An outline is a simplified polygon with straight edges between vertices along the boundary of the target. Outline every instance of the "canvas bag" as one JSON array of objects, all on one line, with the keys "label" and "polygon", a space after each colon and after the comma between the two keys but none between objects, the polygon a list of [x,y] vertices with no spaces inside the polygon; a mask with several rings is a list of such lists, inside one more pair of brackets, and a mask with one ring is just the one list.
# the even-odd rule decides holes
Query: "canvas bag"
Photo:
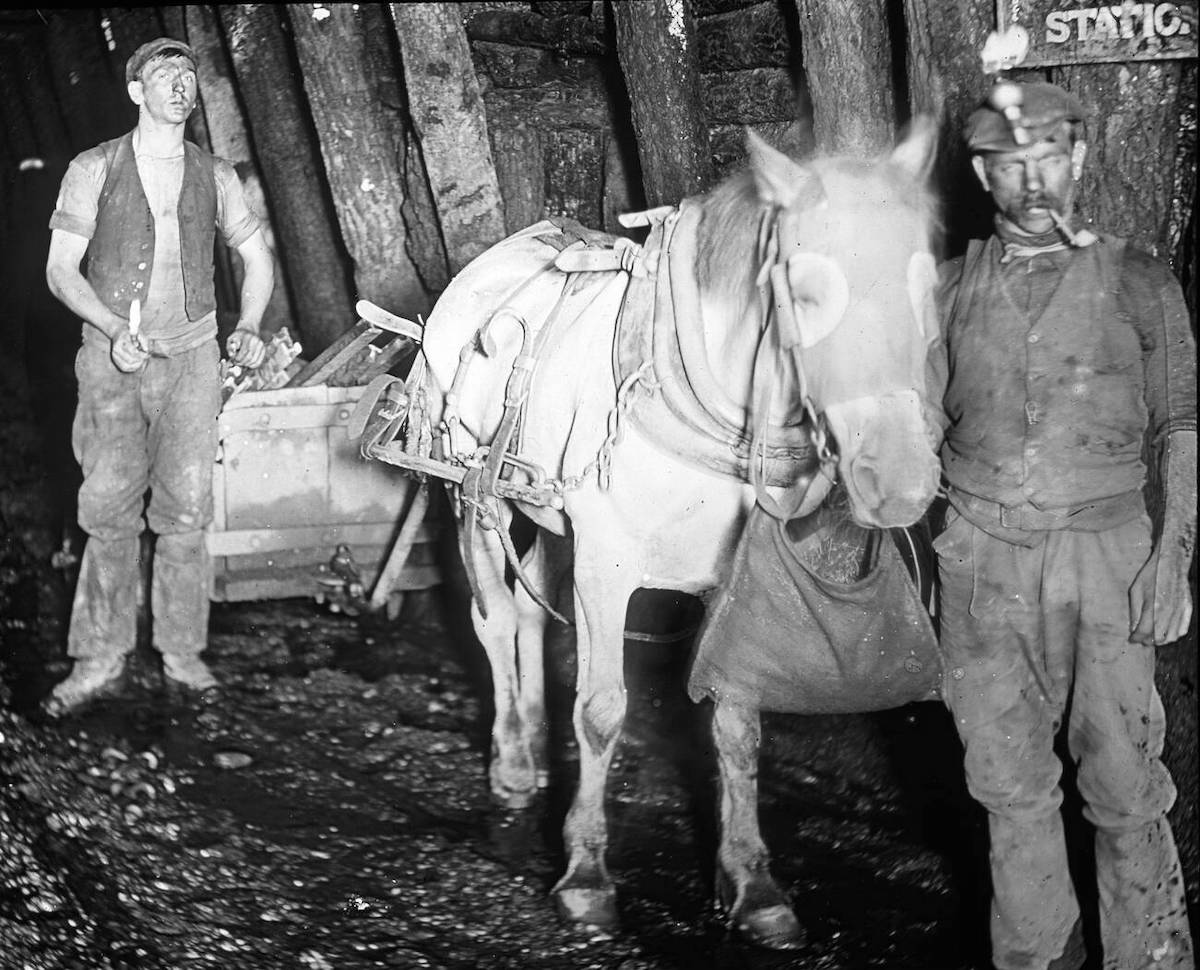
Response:
[{"label": "canvas bag", "polygon": [[940,697],[942,667],[932,623],[890,531],[871,531],[866,574],[847,583],[826,577],[806,561],[806,555],[831,529],[860,528],[849,524],[848,513],[821,509],[798,531],[757,504],[752,509],[735,551],[730,576],[709,604],[698,636],[687,688],[693,700],[731,701],[765,711],[808,714],[875,711]]}]

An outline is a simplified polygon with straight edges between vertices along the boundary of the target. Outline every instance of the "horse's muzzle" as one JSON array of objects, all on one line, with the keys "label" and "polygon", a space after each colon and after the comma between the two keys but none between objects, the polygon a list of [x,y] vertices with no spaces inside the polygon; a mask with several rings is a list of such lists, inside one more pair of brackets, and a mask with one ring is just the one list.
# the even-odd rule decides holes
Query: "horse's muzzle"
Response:
[{"label": "horse's muzzle", "polygon": [[826,415],[840,454],[839,469],[847,491],[854,519],[862,526],[880,528],[908,526],[919,520],[935,497],[940,479],[940,463],[932,449],[921,401],[915,393],[899,392],[876,398],[861,399],[829,407]]}]

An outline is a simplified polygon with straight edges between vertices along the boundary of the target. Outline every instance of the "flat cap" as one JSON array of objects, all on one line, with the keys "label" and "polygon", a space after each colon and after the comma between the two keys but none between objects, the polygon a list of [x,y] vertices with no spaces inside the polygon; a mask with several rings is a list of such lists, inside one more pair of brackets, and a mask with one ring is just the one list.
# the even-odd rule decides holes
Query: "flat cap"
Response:
[{"label": "flat cap", "polygon": [[137,48],[127,61],[125,71],[126,82],[128,83],[138,79],[141,71],[148,62],[156,57],[182,56],[190,60],[194,70],[197,64],[196,57],[191,47],[185,43],[168,37],[160,37],[143,44]]},{"label": "flat cap", "polygon": [[[1019,109],[1024,128],[1028,133],[1030,143],[1051,135],[1062,122],[1078,122],[1084,120],[1084,107],[1074,95],[1060,87],[1046,82],[1026,82],[1011,85],[1020,93]],[[1012,126],[1002,112],[989,100],[984,101],[968,118],[964,127],[963,137],[971,152],[1014,151],[1024,146],[1015,142]]]}]

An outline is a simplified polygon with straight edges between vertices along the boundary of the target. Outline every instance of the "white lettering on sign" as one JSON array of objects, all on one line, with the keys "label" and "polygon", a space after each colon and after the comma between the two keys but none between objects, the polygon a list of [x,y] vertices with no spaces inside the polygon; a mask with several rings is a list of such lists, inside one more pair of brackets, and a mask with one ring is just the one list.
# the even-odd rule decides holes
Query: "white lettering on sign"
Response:
[{"label": "white lettering on sign", "polygon": [[1139,36],[1144,38],[1182,36],[1191,34],[1195,13],[1192,7],[1175,3],[1140,3],[1126,2],[1122,4],[1051,11],[1045,15],[1045,42],[1052,44],[1068,43],[1073,35],[1079,41],[1129,40]]}]

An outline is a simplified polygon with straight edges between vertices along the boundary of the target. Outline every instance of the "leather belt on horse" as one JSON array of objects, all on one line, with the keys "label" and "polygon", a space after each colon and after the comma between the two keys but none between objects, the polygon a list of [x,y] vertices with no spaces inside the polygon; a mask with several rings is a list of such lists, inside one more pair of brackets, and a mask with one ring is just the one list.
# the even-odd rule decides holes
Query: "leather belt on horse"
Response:
[{"label": "leather belt on horse", "polygon": [[[647,361],[652,360],[654,393],[644,395],[627,416],[645,437],[664,450],[709,471],[748,482],[753,433],[738,402],[728,402],[719,380],[711,373],[704,350],[699,291],[695,278],[695,232],[699,211],[685,204],[677,216],[655,226],[645,246],[651,266],[657,253],[658,272],[650,278],[631,278],[619,319],[614,346],[614,374],[619,387]],[[804,423],[771,427],[767,436],[764,478],[767,485],[785,486],[816,470],[817,457]]]}]

